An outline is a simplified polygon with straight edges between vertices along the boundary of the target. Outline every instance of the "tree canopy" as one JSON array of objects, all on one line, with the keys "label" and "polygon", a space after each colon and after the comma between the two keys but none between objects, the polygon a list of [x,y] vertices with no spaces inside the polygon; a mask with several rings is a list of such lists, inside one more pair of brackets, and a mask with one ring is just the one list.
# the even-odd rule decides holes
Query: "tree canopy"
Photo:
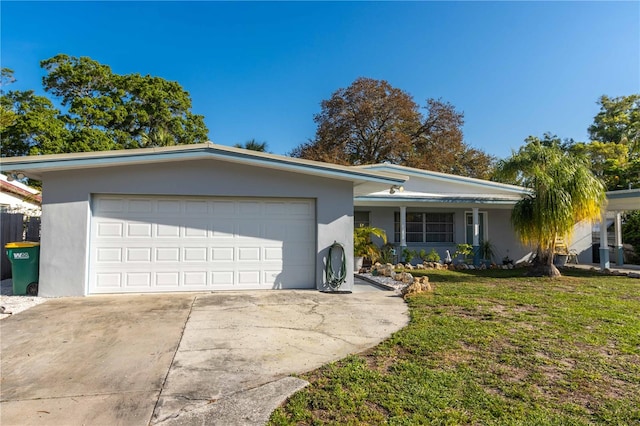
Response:
[{"label": "tree canopy", "polygon": [[348,165],[357,165],[387,162],[437,171],[487,178],[492,168],[493,158],[480,150],[469,147],[463,140],[462,126],[464,122],[463,114],[457,111],[454,106],[439,99],[428,99],[423,109],[425,113],[421,113],[418,105],[408,93],[393,87],[387,81],[368,78],[358,78],[349,87],[339,89],[327,100],[321,101],[321,112],[315,115],[314,120],[317,125],[315,138],[297,147],[289,154],[296,157]]},{"label": "tree canopy", "polygon": [[[592,142],[586,146],[587,155],[597,164],[605,162],[602,175],[607,184],[608,190],[636,188],[640,188],[640,94],[616,97],[612,98],[604,95],[597,102],[600,106],[600,110],[594,118],[594,122],[588,129]],[[609,155],[603,155],[602,151],[609,151]]]},{"label": "tree canopy", "polygon": [[[203,117],[192,113],[190,96],[178,83],[147,75],[133,74],[120,75],[113,72],[110,67],[87,57],[74,57],[62,54],[40,62],[47,73],[43,79],[44,91],[56,98],[63,110],[57,109],[49,98],[37,95],[32,91],[3,91],[0,101],[3,117],[0,135],[2,142],[2,155],[11,156],[122,149],[197,143],[206,141],[208,132]],[[5,110],[10,112],[12,120],[4,120]]]},{"label": "tree canopy", "polygon": [[522,242],[536,247],[536,258],[537,268],[533,270],[541,275],[557,276],[561,274],[552,263],[557,239],[561,238],[569,240],[575,224],[583,220],[599,220],[601,213],[601,209],[606,200],[604,186],[601,180],[594,176],[586,162],[563,149],[558,140],[547,136],[544,140],[534,137],[527,138],[526,144],[508,159],[499,161],[496,170],[496,175],[506,181],[520,184],[531,189],[531,193],[516,204],[512,212],[511,221]]}]

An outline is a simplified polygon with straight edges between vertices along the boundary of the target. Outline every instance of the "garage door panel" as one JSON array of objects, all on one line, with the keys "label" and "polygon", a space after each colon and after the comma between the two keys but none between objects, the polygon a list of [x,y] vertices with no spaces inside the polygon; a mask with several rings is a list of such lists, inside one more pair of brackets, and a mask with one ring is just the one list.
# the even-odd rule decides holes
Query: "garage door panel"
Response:
[{"label": "garage door panel", "polygon": [[114,213],[123,212],[125,200],[120,198],[109,197],[111,198],[106,198],[98,200],[95,204],[95,208],[98,213]]},{"label": "garage door panel", "polygon": [[155,275],[155,283],[158,288],[163,289],[165,288],[174,289],[178,287],[180,283],[180,272],[156,272]]},{"label": "garage door panel", "polygon": [[160,247],[155,249],[155,262],[180,262],[180,247]]},{"label": "garage door panel", "polygon": [[207,286],[207,270],[201,270],[199,271],[192,271],[184,272],[184,283],[186,287],[198,287],[203,288]]},{"label": "garage door panel", "polygon": [[151,256],[152,250],[149,246],[144,248],[126,248],[126,262],[147,262],[147,263],[151,262],[152,258]]},{"label": "garage door panel", "polygon": [[178,200],[165,199],[167,200],[158,200],[156,206],[158,215],[168,215],[171,217],[181,213],[182,211],[181,207],[182,203]]},{"label": "garage door panel", "polygon": [[190,222],[186,225],[184,225],[184,238],[207,238],[208,236],[210,226],[209,221],[205,219],[206,220],[195,220]]},{"label": "garage door panel", "polygon": [[197,198],[189,197],[95,196],[92,205],[92,213],[89,293],[98,293],[160,291],[198,291],[213,289],[313,288],[315,264],[315,206],[313,200],[269,199]]},{"label": "garage door panel", "polygon": [[180,237],[180,233],[181,227],[179,224],[165,223],[160,223],[156,225],[156,237],[161,238],[176,238]]},{"label": "garage door panel", "polygon": [[137,288],[144,287],[151,288],[151,273],[125,273],[125,287],[133,287]]},{"label": "garage door panel", "polygon": [[212,247],[211,250],[211,262],[233,262],[235,258],[235,251],[234,247]]},{"label": "garage door panel", "polygon": [[207,247],[185,247],[183,251],[183,261],[188,262],[207,262]]},{"label": "garage door panel", "polygon": [[124,227],[122,223],[118,222],[103,222],[98,224],[96,236],[101,237],[117,237],[121,238],[123,235],[123,231]]},{"label": "garage door panel", "polygon": [[95,279],[95,283],[98,289],[121,289],[122,275],[121,273],[97,273]]},{"label": "garage door panel", "polygon": [[129,238],[150,238],[152,235],[152,225],[148,223],[143,223],[129,222],[126,227],[127,229],[126,236]]},{"label": "garage door panel", "polygon": [[240,286],[256,285],[260,283],[260,270],[240,270],[237,274],[237,281]]},{"label": "garage door panel", "polygon": [[255,262],[260,260],[260,247],[257,246],[253,247],[238,247],[238,251],[237,260],[240,262]]},{"label": "garage door panel", "polygon": [[240,222],[239,222],[237,227],[236,238],[244,240],[255,238],[260,238],[262,235],[261,229],[261,224],[252,220],[250,221],[246,219]]},{"label": "garage door panel", "polygon": [[185,212],[187,216],[206,216],[208,213],[208,202],[203,200],[196,201],[185,201]]},{"label": "garage door panel", "polygon": [[151,213],[153,209],[153,205],[151,200],[147,199],[130,199],[128,205],[128,211],[131,213]]},{"label": "garage door panel", "polygon": [[230,270],[226,271],[215,271],[211,272],[211,281],[212,287],[225,288],[229,286],[233,286],[234,282],[234,271]]},{"label": "garage door panel", "polygon": [[284,202],[264,202],[264,213],[266,216],[279,217],[288,214],[287,209],[288,204]]},{"label": "garage door panel", "polygon": [[236,216],[236,211],[235,207],[236,203],[232,201],[211,201],[211,213],[217,218],[232,218]]},{"label": "garage door panel", "polygon": [[119,248],[110,248],[106,247],[104,248],[97,249],[97,262],[101,262],[101,263],[105,262],[109,263],[116,262],[122,262],[122,249],[118,247]]},{"label": "garage door panel", "polygon": [[211,228],[212,228],[211,237],[218,239],[223,239],[234,238],[236,234],[236,227],[234,221],[231,219],[219,219],[215,218],[217,219],[212,223]]},{"label": "garage door panel", "polygon": [[263,250],[263,257],[264,261],[280,261],[280,263],[283,259],[283,251],[282,247],[264,247]]},{"label": "garage door panel", "polygon": [[301,216],[309,218],[315,216],[312,204],[305,202],[292,202],[289,204],[288,215],[291,216]]}]

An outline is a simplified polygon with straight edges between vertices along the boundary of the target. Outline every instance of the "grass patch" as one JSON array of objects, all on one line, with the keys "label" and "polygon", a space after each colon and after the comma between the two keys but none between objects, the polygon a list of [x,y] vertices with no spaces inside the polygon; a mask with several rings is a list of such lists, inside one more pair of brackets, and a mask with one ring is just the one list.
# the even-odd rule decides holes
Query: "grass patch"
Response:
[{"label": "grass patch", "polygon": [[556,280],[523,277],[519,271],[429,271],[430,282],[436,284],[434,293],[415,296],[408,300],[411,320],[409,325],[369,352],[352,356],[302,376],[312,384],[296,394],[271,415],[270,425],[307,424],[333,424],[337,425],[382,424],[404,425],[427,424],[539,425],[640,424],[640,280],[573,271]]}]

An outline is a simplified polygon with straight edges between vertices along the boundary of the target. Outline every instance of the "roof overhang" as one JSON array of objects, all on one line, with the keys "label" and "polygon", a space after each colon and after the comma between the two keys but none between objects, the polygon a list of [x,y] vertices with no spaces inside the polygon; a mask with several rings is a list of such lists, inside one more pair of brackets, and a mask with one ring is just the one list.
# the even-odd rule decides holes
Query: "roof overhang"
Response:
[{"label": "roof overhang", "polygon": [[481,179],[444,173],[392,164],[377,164],[357,166],[353,168],[372,171],[374,170],[395,173],[399,173],[409,177],[424,178],[434,181],[439,181],[449,183],[454,183],[468,185],[486,190],[494,190],[505,191],[514,194],[528,194],[532,191],[525,187],[507,184]]},{"label": "roof overhang", "polygon": [[44,175],[50,172],[98,168],[125,165],[136,165],[156,163],[209,159],[296,173],[353,182],[355,195],[366,194],[396,185],[402,185],[409,177],[398,173],[362,169],[314,161],[306,160],[218,145],[209,142],[207,143],[166,147],[64,154],[4,158],[0,159],[0,172],[20,172],[33,179],[42,180]]},{"label": "roof overhang", "polygon": [[427,193],[419,192],[403,192],[397,191],[392,194],[388,190],[375,193],[355,197],[353,205],[362,207],[366,206],[377,207],[396,207],[400,206],[411,207],[428,207],[432,208],[441,207],[469,208],[476,207],[485,207],[495,209],[512,209],[517,202],[523,198],[519,195],[494,194]]},{"label": "roof overhang", "polygon": [[634,189],[614,191],[610,191],[606,193],[608,203],[607,208],[608,211],[640,210],[640,188]]}]

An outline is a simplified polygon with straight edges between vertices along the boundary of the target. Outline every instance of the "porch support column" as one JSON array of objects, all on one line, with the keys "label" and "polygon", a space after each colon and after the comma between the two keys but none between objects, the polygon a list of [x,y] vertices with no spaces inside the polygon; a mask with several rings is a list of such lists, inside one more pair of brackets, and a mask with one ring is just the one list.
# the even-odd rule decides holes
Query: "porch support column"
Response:
[{"label": "porch support column", "polygon": [[606,220],[606,209],[602,211],[600,226],[600,246],[599,250],[600,256],[600,266],[602,270],[610,268],[609,252],[608,245],[607,227]]},{"label": "porch support column", "polygon": [[473,259],[474,265],[478,266],[480,258],[479,233],[480,228],[479,219],[479,208],[475,207],[472,210],[473,232]]},{"label": "porch support column", "polygon": [[616,210],[615,215],[615,239],[616,261],[616,265],[619,267],[624,264],[624,254],[622,237],[621,220],[621,212]]},{"label": "porch support column", "polygon": [[407,246],[406,239],[406,206],[400,206],[400,245],[401,249],[406,247]]}]

